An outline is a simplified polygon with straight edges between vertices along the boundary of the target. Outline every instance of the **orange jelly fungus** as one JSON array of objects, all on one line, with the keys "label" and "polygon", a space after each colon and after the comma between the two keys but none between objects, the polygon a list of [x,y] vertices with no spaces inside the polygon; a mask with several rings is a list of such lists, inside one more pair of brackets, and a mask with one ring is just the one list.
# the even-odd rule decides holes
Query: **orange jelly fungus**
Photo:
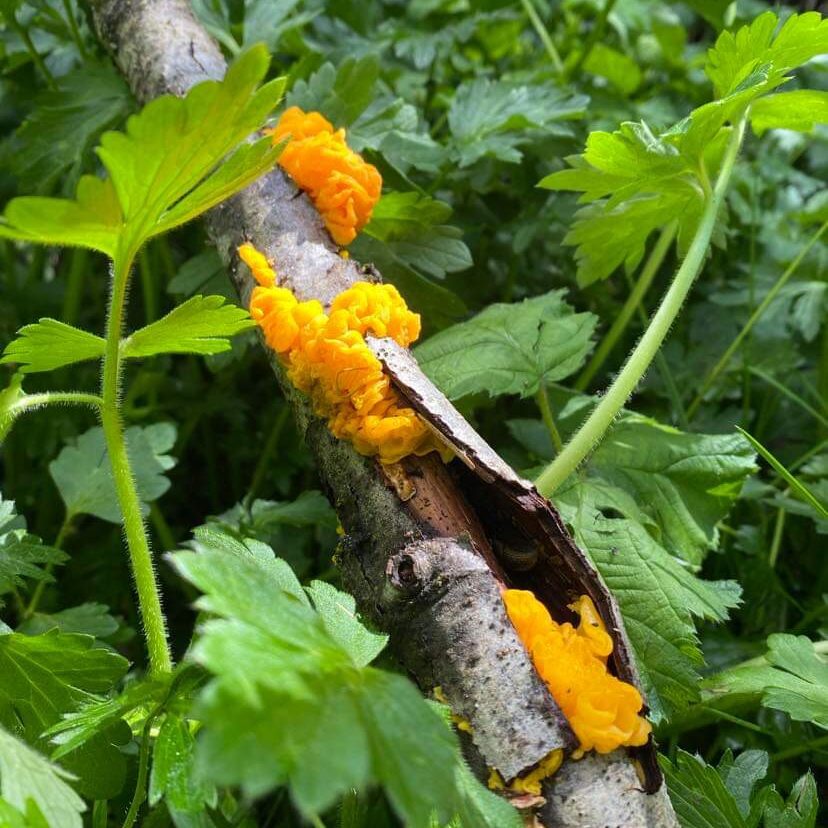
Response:
[{"label": "orange jelly fungus", "polygon": [[368,221],[381,193],[382,181],[379,171],[347,146],[344,129],[337,130],[318,112],[306,113],[294,106],[286,110],[272,131],[274,143],[289,139],[280,156],[279,163],[301,189],[307,192],[323,219],[334,241],[340,245],[348,245]]},{"label": "orange jelly fungus", "polygon": [[405,348],[419,337],[421,317],[409,310],[399,293],[392,285],[358,282],[334,298],[328,314],[317,300],[299,302],[290,290],[276,285],[276,275],[264,255],[248,242],[238,248],[240,257],[250,269],[258,283],[251,296],[249,313],[262,329],[268,344],[286,363],[288,376],[292,383],[311,398],[317,413],[327,418],[329,427],[336,437],[349,440],[361,454],[375,456],[385,463],[397,462],[408,455],[424,455],[436,449],[447,460],[451,455],[411,408],[406,407],[383,370],[382,365],[366,344],[365,336],[390,337]]},{"label": "orange jelly fungus", "polygon": [[545,606],[529,591],[509,589],[504,592],[503,597],[509,617],[531,657],[536,669],[568,721],[580,744],[575,759],[591,749],[606,754],[621,746],[640,746],[646,744],[652,727],[640,714],[644,701],[635,687],[609,674],[606,661],[613,649],[613,643],[591,599],[585,595],[569,607],[581,617],[578,627],[553,620]]}]

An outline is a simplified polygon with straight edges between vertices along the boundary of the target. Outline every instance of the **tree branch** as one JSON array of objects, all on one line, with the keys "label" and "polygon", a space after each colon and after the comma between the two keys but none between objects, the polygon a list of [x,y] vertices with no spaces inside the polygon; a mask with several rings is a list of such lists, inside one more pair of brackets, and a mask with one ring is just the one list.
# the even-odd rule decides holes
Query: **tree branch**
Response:
[{"label": "tree branch", "polygon": [[[564,718],[539,677],[506,614],[499,592],[509,578],[492,550],[497,530],[466,495],[481,488],[481,478],[445,465],[433,455],[387,466],[357,454],[349,443],[334,438],[323,421],[313,415],[308,400],[287,381],[277,356],[268,350],[272,367],[318,465],[319,475],[347,533],[338,555],[345,586],[356,596],[361,612],[390,634],[394,650],[425,692],[440,685],[454,711],[471,721],[476,767],[494,766],[506,780],[532,767],[554,749],[572,750],[576,742]],[[301,299],[317,298],[326,303],[356,281],[380,279],[374,268],[340,257],[315,208],[278,169],[208,215],[207,228],[245,306],[253,286],[251,275],[237,260],[236,246],[249,239],[269,257],[281,279]],[[182,0],[98,0],[92,4],[97,30],[140,101],[170,92],[179,95],[201,80],[222,78],[226,66],[220,52]],[[575,828],[612,825],[627,828],[666,828],[676,823],[656,769],[650,768],[649,788],[659,788],[655,795],[644,794],[631,758],[620,752],[609,757],[593,756],[566,764],[545,787],[546,806],[536,815],[542,825]],[[572,590],[584,588],[584,578],[591,579],[588,590],[612,600],[580,551],[577,565],[587,568],[563,581],[548,576],[543,598],[553,607],[565,607]],[[552,520],[541,533],[542,565],[563,555],[550,534],[566,536],[563,548],[577,549],[565,533],[555,512],[534,493]],[[610,614],[620,648],[626,653],[626,642],[620,618]],[[525,508],[518,497],[507,509]],[[437,402],[454,411],[441,394]]]}]

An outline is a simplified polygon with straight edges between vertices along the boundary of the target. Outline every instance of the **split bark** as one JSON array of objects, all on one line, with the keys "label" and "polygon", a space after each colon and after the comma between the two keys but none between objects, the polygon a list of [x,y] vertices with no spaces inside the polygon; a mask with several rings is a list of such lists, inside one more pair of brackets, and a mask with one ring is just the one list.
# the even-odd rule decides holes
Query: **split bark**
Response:
[{"label": "split bark", "polygon": [[[522,494],[544,516],[534,529],[523,532],[520,506],[503,504],[503,480],[517,477],[494,454],[461,474],[430,455],[387,467],[356,453],[349,443],[337,440],[286,379],[277,356],[268,351],[276,377],[292,406],[301,432],[315,457],[321,479],[347,533],[338,557],[344,582],[365,615],[388,632],[397,655],[426,693],[440,685],[453,710],[469,720],[473,729],[472,764],[482,771],[493,766],[508,780],[532,767],[554,749],[572,750],[576,741],[562,714],[535,671],[504,610],[499,590],[521,576],[507,575],[492,548],[502,542],[497,524],[516,524],[506,534],[539,550],[539,571],[546,574],[545,586],[532,575],[522,576],[551,606],[564,607],[572,590],[587,581],[604,617],[614,626],[619,649],[616,671],[633,675],[622,624],[606,589],[564,530],[555,511],[521,480]],[[254,281],[237,259],[236,248],[249,239],[271,259],[280,278],[301,299],[316,298],[326,303],[355,281],[380,278],[373,268],[339,256],[314,207],[278,169],[208,215],[207,228],[246,307]],[[224,76],[226,61],[183,0],[92,0],[96,30],[142,103],[167,92],[181,96],[195,83]],[[668,828],[677,824],[653,759],[620,752],[568,762],[544,787],[544,802],[534,816],[545,828]],[[548,563],[573,555],[583,571],[567,584],[549,573]],[[453,424],[479,452],[491,451],[462,418]],[[460,416],[435,389],[429,404],[449,420]],[[423,378],[414,371],[407,393],[404,378],[396,377],[401,392],[414,395]],[[487,476],[486,465],[497,467],[499,480]]]}]

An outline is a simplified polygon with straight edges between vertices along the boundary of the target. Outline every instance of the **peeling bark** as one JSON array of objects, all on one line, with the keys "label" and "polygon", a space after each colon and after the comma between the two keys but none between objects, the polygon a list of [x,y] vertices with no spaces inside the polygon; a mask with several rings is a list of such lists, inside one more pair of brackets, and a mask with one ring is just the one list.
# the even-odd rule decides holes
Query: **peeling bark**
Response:
[{"label": "peeling bark", "polygon": [[[445,466],[433,455],[387,466],[357,454],[349,443],[335,439],[302,394],[287,381],[277,355],[267,351],[276,376],[292,406],[301,432],[316,459],[322,483],[347,533],[338,555],[345,585],[356,596],[361,612],[390,633],[393,650],[427,693],[439,684],[454,710],[472,723],[476,765],[496,767],[507,780],[531,768],[555,748],[571,751],[576,741],[563,716],[541,681],[507,617],[499,594],[504,583],[522,577],[556,611],[568,602],[571,591],[585,584],[620,641],[615,671],[633,676],[621,621],[608,592],[565,531],[555,511],[503,463],[462,419],[453,426],[468,446],[492,453],[465,474]],[[316,298],[326,303],[355,281],[380,279],[374,269],[340,257],[319,216],[305,196],[278,169],[210,213],[206,225],[245,306],[254,282],[235,254],[238,245],[249,239],[270,258],[281,279],[301,299]],[[93,13],[99,34],[141,102],[165,93],[182,94],[197,82],[224,76],[225,60],[183,0],[93,0]],[[644,793],[631,756],[619,751],[609,757],[593,756],[567,763],[544,787],[545,804],[536,815],[543,826],[661,828],[677,825],[664,789],[652,767],[644,776],[657,793]],[[529,575],[505,571],[495,553],[492,515],[503,509],[502,493],[513,487],[508,521],[527,524],[539,547],[539,563]],[[548,564],[573,559],[578,572],[568,586],[548,571]],[[500,481],[512,480],[505,489],[479,470],[497,466]],[[437,390],[433,405],[451,407]],[[487,515],[487,497],[498,501]]]}]

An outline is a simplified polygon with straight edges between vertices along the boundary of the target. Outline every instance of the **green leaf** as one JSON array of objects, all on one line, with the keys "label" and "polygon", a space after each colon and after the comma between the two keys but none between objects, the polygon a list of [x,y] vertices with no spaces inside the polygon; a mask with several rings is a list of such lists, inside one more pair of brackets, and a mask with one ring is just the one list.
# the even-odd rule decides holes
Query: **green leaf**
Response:
[{"label": "green leaf", "polygon": [[185,298],[189,298],[198,294],[205,296],[210,295],[221,295],[229,301],[237,301],[235,293],[228,279],[225,266],[215,249],[208,249],[188,260],[182,265],[176,274],[167,284],[167,292],[172,295]]},{"label": "green leaf", "polygon": [[632,58],[602,43],[598,42],[593,45],[583,65],[584,70],[590,73],[606,79],[623,95],[628,96],[635,92],[642,80],[642,73],[637,64]]},{"label": "green leaf", "polygon": [[779,633],[768,637],[768,652],[763,659],[765,663],[744,665],[720,673],[705,682],[706,694],[716,700],[745,694],[761,696],[761,702],[764,706],[785,712],[795,721],[808,721],[828,730],[828,666],[819,656],[810,640],[805,637]]},{"label": "green leaf", "polygon": [[[197,606],[218,616],[205,624],[191,654],[215,676],[200,697],[195,712],[204,724],[197,747],[198,768],[215,783],[237,785],[249,796],[259,796],[281,785],[288,785],[295,804],[306,815],[321,813],[347,790],[379,782],[403,822],[414,827],[429,825],[433,813],[445,822],[458,812],[481,813],[467,787],[478,784],[462,777],[458,746],[446,724],[405,678],[366,666],[369,659],[379,651],[385,639],[360,628],[352,600],[327,585],[315,583],[307,591],[313,603],[295,593],[298,585],[262,544],[243,542],[214,531],[198,530],[198,553],[183,552],[170,556],[178,572],[205,592]],[[484,819],[472,824],[495,827],[518,825],[516,813],[507,807],[495,810],[500,821]]]},{"label": "green leaf", "polygon": [[25,410],[27,406],[27,395],[22,389],[23,374],[17,371],[12,377],[8,386],[0,392],[0,446],[5,440],[16,420]]},{"label": "green leaf", "polygon": [[756,450],[789,485],[793,491],[797,494],[816,511],[818,515],[824,518],[828,518],[828,509],[811,491],[807,486],[791,474],[777,458],[755,438],[737,425],[737,430],[745,437]]},{"label": "green leaf", "polygon": [[754,789],[759,782],[767,775],[769,760],[768,754],[760,750],[743,750],[734,761],[731,752],[728,748],[720,761],[717,769],[727,789],[733,797],[742,816],[750,821],[752,806],[751,802]]},{"label": "green leaf", "polygon": [[36,323],[27,325],[19,330],[16,338],[9,343],[3,353],[0,363],[20,363],[20,372],[25,374],[53,370],[60,367],[74,363],[103,357],[106,342],[100,337],[50,318],[42,318]]},{"label": "green leaf", "polygon": [[153,758],[148,797],[150,805],[156,805],[163,797],[171,810],[188,814],[202,812],[206,805],[216,805],[216,791],[211,785],[197,778],[194,765],[195,741],[187,721],[175,713],[167,713],[159,729],[153,748]]},{"label": "green leaf", "polygon": [[722,97],[733,91],[759,66],[769,66],[766,88],[772,88],[783,82],[785,73],[828,51],[828,20],[824,20],[819,12],[809,12],[802,14],[792,14],[779,29],[779,19],[773,12],[768,11],[755,19],[751,24],[741,27],[735,34],[727,31],[720,34],[713,48],[708,51],[705,71],[712,82],[717,96]]},{"label": "green leaf", "polygon": [[94,176],[87,175],[80,178],[75,200],[40,197],[22,197],[13,199],[7,206],[0,222],[0,237],[45,244],[87,247],[113,257],[123,226],[123,215],[111,180],[102,180]]},{"label": "green leaf", "polygon": [[[67,515],[89,514],[114,523],[121,523],[121,514],[114,485],[102,427],[93,427],[64,448],[55,460],[48,467],[66,507]],[[143,514],[148,513],[148,504],[165,493],[171,484],[164,473],[176,463],[167,453],[175,443],[176,431],[171,423],[158,423],[147,427],[132,426],[126,430],[125,438]]]},{"label": "green leaf", "polygon": [[131,358],[146,357],[164,353],[216,354],[231,348],[229,338],[239,332],[255,325],[246,311],[236,305],[227,303],[222,296],[197,296],[191,298],[157,321],[135,332],[121,342],[122,356]]},{"label": "green leaf", "polygon": [[466,167],[487,156],[511,163],[518,163],[522,158],[521,147],[543,134],[563,134],[559,123],[583,117],[588,98],[581,95],[572,96],[550,84],[532,86],[518,85],[508,82],[479,78],[461,84],[454,95],[448,114],[448,122],[454,141],[453,150],[460,167]]},{"label": "green leaf", "polygon": [[29,635],[37,635],[55,628],[63,633],[78,633],[92,636],[98,639],[103,639],[113,635],[119,628],[119,623],[109,612],[109,608],[104,604],[90,602],[49,614],[36,612],[17,627],[17,631]]},{"label": "green leaf", "polygon": [[558,290],[515,304],[493,304],[471,320],[456,325],[435,335],[416,348],[415,355],[422,368],[450,399],[485,391],[490,395],[517,394],[526,397],[536,393],[542,383],[558,381],[570,375],[581,366],[591,349],[596,317],[589,313],[575,313],[563,298],[565,291]]},{"label": "green leaf", "polygon": [[38,95],[33,109],[16,133],[20,149],[11,155],[12,169],[24,191],[47,191],[51,189],[57,177],[64,174],[74,183],[92,143],[102,131],[124,117],[132,107],[132,99],[126,84],[112,66],[87,62],[81,67],[58,79],[56,88],[47,90]]},{"label": "green leaf", "polygon": [[750,110],[750,119],[754,131],[758,136],[769,129],[787,129],[810,133],[816,125],[828,122],[828,92],[813,90],[797,90],[764,97],[754,102]]},{"label": "green leaf", "polygon": [[810,770],[796,782],[786,803],[775,790],[771,793],[764,814],[766,828],[816,828],[819,809],[819,805],[816,782]]},{"label": "green leaf", "polygon": [[676,766],[662,758],[661,765],[664,772],[673,806],[684,828],[748,828],[732,794],[727,789],[721,776],[714,767],[706,764],[701,760],[679,749]]},{"label": "green leaf", "polygon": [[[0,728],[0,793],[4,801],[26,815],[33,826],[42,825],[53,828],[83,828],[81,814],[87,809],[84,803],[67,782],[73,777],[63,769],[51,763],[39,753]],[[46,822],[40,823],[37,818],[38,814]]]},{"label": "green leaf", "polygon": [[379,69],[378,58],[372,54],[359,58],[347,58],[337,67],[330,63],[323,64],[307,81],[301,80],[296,82],[287,97],[287,106],[297,106],[306,111],[319,111],[337,127],[349,126],[369,105],[374,98],[374,89]]},{"label": "green leaf", "polygon": [[646,516],[645,521],[660,544],[673,554],[695,566],[700,566],[706,552],[717,545],[718,535],[716,527],[738,496],[744,481],[756,468],[751,447],[740,435],[702,435],[686,433],[638,415],[626,415],[613,428],[592,456],[586,469],[586,483],[601,487],[605,493],[612,486],[627,493]]},{"label": "green leaf", "polygon": [[27,532],[25,520],[16,514],[14,501],[4,500],[0,493],[0,595],[10,592],[15,588],[23,587],[25,578],[40,581],[49,581],[53,580],[46,568],[62,563],[67,557],[64,553],[52,547],[44,545],[39,538]]},{"label": "green leaf", "polygon": [[33,741],[39,738],[45,729],[59,720],[62,714],[75,710],[81,705],[95,700],[95,694],[107,692],[125,674],[129,664],[126,659],[107,649],[93,647],[95,641],[91,636],[63,633],[53,630],[41,635],[32,636],[15,633],[0,635],[0,673],[4,677],[0,689],[0,721],[10,721],[11,714],[23,724],[28,740]]},{"label": "green leaf", "polygon": [[462,271],[472,265],[471,255],[459,229],[443,223],[451,216],[451,207],[428,196],[413,192],[384,194],[374,209],[371,220],[364,229],[364,233],[384,243],[390,256],[414,269],[436,278],[442,278],[448,273]]},{"label": "green leaf", "polygon": [[[268,69],[269,58],[264,47],[258,46],[246,51],[229,68],[223,82],[206,81],[192,88],[184,99],[169,95],[157,98],[128,120],[125,132],[111,132],[103,134],[98,153],[111,178],[127,223],[140,227],[142,239],[167,231],[245,186],[267,166],[274,164],[280,149],[274,146],[266,153],[260,144],[238,146],[243,140],[262,126],[281,96],[284,84],[281,78],[256,89]],[[222,165],[219,160],[236,150]]]}]

